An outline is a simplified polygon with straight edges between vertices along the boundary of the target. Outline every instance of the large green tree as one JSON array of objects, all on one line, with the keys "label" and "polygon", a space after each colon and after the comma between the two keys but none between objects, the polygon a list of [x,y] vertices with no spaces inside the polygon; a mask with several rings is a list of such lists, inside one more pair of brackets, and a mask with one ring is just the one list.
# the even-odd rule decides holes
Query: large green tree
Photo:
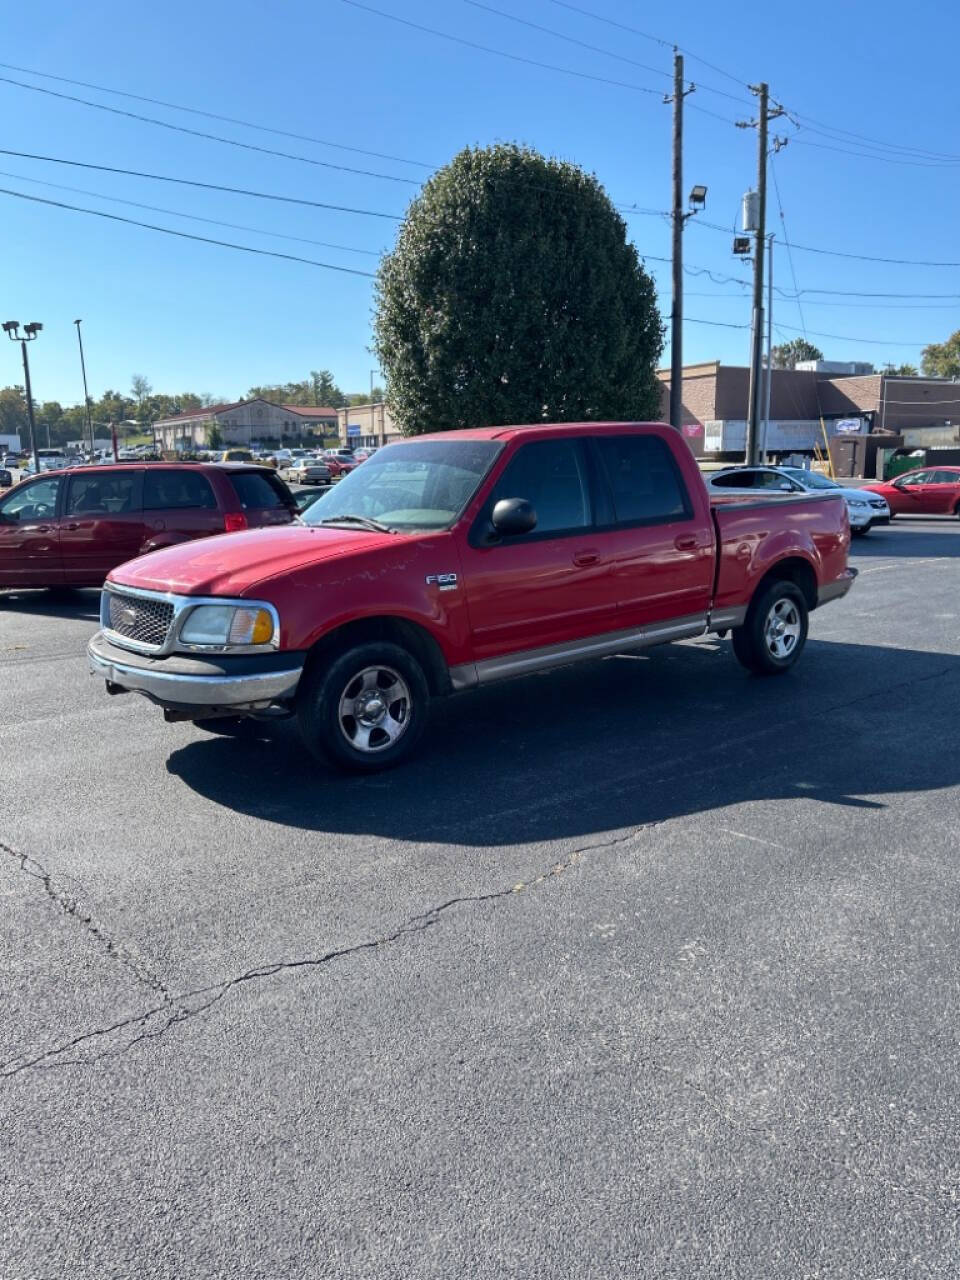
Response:
[{"label": "large green tree", "polygon": [[930,376],[949,377],[960,377],[960,329],[951,335],[943,343],[927,345],[922,352],[922,367],[923,373]]},{"label": "large green tree", "polygon": [[404,433],[519,422],[654,418],[659,414],[660,388],[655,371],[664,341],[654,285],[626,236],[626,225],[595,178],[570,164],[547,158],[523,146],[502,145],[464,150],[430,179],[408,210],[393,252],[383,259],[376,283],[375,349],[388,383],[388,402]]},{"label": "large green tree", "polygon": [[791,341],[772,347],[771,351],[772,363],[773,368],[793,370],[799,362],[822,360],[824,358],[821,350],[804,338],[796,338]]}]

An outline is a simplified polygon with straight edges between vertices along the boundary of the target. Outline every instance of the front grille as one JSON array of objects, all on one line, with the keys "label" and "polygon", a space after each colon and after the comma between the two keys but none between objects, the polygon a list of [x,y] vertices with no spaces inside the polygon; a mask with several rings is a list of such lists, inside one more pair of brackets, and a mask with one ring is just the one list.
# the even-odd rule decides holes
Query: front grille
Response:
[{"label": "front grille", "polygon": [[174,614],[174,605],[169,602],[116,593],[109,593],[109,627],[115,633],[138,644],[159,648],[165,643]]}]

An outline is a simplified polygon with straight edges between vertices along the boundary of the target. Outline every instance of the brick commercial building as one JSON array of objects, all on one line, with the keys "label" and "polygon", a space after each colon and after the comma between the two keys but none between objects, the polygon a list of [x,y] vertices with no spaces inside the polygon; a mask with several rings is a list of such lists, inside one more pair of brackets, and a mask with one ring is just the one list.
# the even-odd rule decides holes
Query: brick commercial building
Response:
[{"label": "brick commercial building", "polygon": [[166,453],[182,453],[210,447],[211,432],[216,427],[224,444],[245,446],[262,443],[291,445],[311,434],[333,437],[337,432],[337,409],[281,405],[261,399],[228,403],[185,412],[156,422],[153,427],[161,449]]},{"label": "brick commercial building", "polygon": [[[960,419],[960,383],[947,379],[867,373],[840,375],[815,367],[773,371],[766,445],[767,455],[782,456],[792,453],[812,453],[815,447],[823,448],[825,428],[836,469],[845,475],[874,475],[886,452],[909,443],[917,430],[942,434],[944,444],[953,442]],[[696,457],[720,462],[742,460],[745,440],[749,381],[748,368],[722,365],[719,361],[684,367],[682,430]],[[663,385],[661,415],[668,416],[670,372],[664,369],[657,374]]]}]

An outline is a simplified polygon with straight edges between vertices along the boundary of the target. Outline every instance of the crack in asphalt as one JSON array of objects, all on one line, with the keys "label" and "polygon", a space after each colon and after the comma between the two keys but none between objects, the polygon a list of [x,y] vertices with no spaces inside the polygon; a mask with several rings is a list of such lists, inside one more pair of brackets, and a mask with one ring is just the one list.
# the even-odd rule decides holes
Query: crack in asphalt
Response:
[{"label": "crack in asphalt", "polygon": [[0,840],[0,852],[17,864],[19,871],[40,883],[46,895],[63,914],[77,921],[97,942],[109,957],[116,960],[135,977],[138,982],[161,997],[164,1005],[173,1004],[173,998],[163,980],[138,956],[125,944],[116,938],[82,906],[79,900],[55,882],[51,873],[36,859]]},{"label": "crack in asphalt", "polygon": [[[634,839],[642,831],[661,825],[658,821],[635,827],[625,834],[577,849],[530,880],[520,881],[506,888],[477,894],[453,897],[405,921],[393,931],[347,946],[330,950],[317,956],[263,963],[221,982],[171,995],[163,984],[156,988],[163,993],[163,1002],[141,1013],[129,1016],[107,1026],[84,1032],[27,1060],[9,1060],[0,1065],[0,1078],[10,1078],[27,1071],[91,1065],[105,1058],[122,1054],[147,1041],[158,1039],[174,1026],[205,1013],[234,989],[290,971],[319,969],[333,962],[400,941],[406,937],[424,932],[439,923],[444,915],[457,907],[498,901],[541,886],[577,866],[585,854],[611,848]],[[93,1056],[66,1057],[71,1051],[131,1028],[140,1028],[139,1033],[119,1047],[110,1047]],[[12,853],[7,846],[0,844],[0,849]]]}]

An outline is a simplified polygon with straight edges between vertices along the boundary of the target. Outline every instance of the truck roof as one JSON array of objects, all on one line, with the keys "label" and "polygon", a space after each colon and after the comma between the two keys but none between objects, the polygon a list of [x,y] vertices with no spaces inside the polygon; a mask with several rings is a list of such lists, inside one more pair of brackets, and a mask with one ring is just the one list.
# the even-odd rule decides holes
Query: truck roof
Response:
[{"label": "truck roof", "polygon": [[666,424],[658,422],[616,421],[583,421],[579,422],[520,424],[429,433],[407,438],[414,441],[421,441],[425,439],[460,439],[473,440],[510,439],[520,435],[536,431],[557,434],[580,432],[586,429],[592,431],[608,431],[643,428],[672,429]]}]

